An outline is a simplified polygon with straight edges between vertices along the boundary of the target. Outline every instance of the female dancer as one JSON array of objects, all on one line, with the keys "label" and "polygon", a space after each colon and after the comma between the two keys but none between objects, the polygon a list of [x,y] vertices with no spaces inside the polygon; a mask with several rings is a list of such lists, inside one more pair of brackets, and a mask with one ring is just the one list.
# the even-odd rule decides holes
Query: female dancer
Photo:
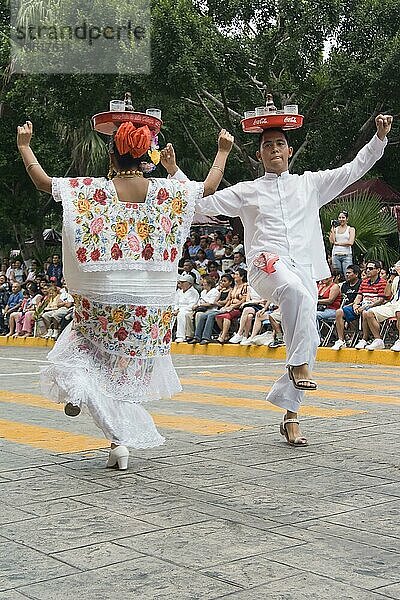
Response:
[{"label": "female dancer", "polygon": [[188,235],[196,200],[203,195],[213,193],[220,183],[233,138],[223,129],[219,135],[217,155],[204,184],[192,182],[183,184],[167,179],[143,179],[142,165],[144,155],[152,156],[152,134],[148,126],[139,121],[141,113],[135,113],[135,126],[128,120],[119,126],[110,143],[110,159],[116,174],[112,181],[102,177],[50,178],[42,168],[30,147],[33,123],[29,122],[18,128],[17,144],[28,173],[37,189],[53,194],[55,200],[63,203],[63,251],[64,273],[68,288],[75,298],[74,322],[64,330],[48,357],[49,363],[42,373],[42,390],[54,401],[64,403],[67,414],[76,415],[84,407],[112,444],[107,466],[127,469],[129,448],[148,448],[162,444],[165,440],[158,432],[150,415],[141,404],[147,401],[171,396],[181,389],[170,355],[173,298],[176,286],[177,266],[182,247]]}]

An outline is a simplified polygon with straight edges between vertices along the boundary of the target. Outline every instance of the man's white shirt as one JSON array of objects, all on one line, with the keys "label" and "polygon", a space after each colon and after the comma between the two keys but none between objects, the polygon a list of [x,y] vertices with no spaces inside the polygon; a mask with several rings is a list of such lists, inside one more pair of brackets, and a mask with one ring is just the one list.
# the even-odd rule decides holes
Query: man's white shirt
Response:
[{"label": "man's white shirt", "polygon": [[[247,264],[251,265],[254,258],[261,252],[272,252],[289,258],[298,264],[311,265],[313,278],[319,280],[330,276],[330,270],[326,261],[325,250],[319,217],[319,209],[339,195],[343,190],[366,174],[369,170],[382,155],[387,142],[386,138],[382,142],[376,134],[359,152],[353,160],[336,169],[313,172],[308,171],[301,175],[291,174],[287,171],[279,175],[268,173],[253,181],[242,182],[219,191],[212,195],[197,200],[196,213],[211,216],[222,214],[231,217],[240,217],[244,226],[244,242]],[[184,173],[178,169],[173,178],[183,181],[187,179]]]}]

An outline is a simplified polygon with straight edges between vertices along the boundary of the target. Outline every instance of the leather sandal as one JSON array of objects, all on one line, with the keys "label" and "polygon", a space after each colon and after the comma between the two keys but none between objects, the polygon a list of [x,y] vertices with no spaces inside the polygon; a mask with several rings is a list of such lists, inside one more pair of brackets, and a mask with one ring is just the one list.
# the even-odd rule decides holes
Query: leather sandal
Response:
[{"label": "leather sandal", "polygon": [[287,367],[289,379],[292,381],[294,387],[299,390],[306,391],[313,391],[317,390],[317,384],[315,381],[308,379],[300,379],[296,380],[293,373],[293,367],[288,365]]},{"label": "leather sandal", "polygon": [[285,417],[280,425],[280,434],[286,438],[287,443],[291,446],[308,446],[308,441],[306,437],[302,436],[297,437],[292,440],[290,440],[286,425],[290,423],[300,424],[299,423],[298,419],[285,419]]}]

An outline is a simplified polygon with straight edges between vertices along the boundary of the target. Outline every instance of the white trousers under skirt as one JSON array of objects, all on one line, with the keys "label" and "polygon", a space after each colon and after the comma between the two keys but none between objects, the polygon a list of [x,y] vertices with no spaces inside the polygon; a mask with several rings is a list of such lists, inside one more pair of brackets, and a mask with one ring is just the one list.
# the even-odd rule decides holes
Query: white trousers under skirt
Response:
[{"label": "white trousers under skirt", "polygon": [[[311,273],[311,266],[296,264],[287,257],[281,257],[274,265],[276,273],[268,274],[252,264],[249,274],[249,280],[250,284],[262,298],[267,299],[280,307],[286,350],[286,365],[297,366],[307,363],[311,370],[314,366],[316,354],[320,341],[316,324],[317,287]],[[287,371],[275,383],[267,396],[267,400],[273,404],[290,411],[297,413],[304,396],[304,391],[297,390],[289,378]]]}]

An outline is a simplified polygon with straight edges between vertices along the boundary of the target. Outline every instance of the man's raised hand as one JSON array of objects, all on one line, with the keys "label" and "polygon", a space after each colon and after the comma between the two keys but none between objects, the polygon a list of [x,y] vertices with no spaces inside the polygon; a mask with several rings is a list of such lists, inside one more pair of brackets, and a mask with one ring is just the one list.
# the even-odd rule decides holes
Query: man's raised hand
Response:
[{"label": "man's raised hand", "polygon": [[377,134],[378,136],[382,141],[389,132],[391,130],[391,126],[393,121],[393,117],[390,115],[385,115],[379,114],[375,119],[376,126],[377,130]]}]

